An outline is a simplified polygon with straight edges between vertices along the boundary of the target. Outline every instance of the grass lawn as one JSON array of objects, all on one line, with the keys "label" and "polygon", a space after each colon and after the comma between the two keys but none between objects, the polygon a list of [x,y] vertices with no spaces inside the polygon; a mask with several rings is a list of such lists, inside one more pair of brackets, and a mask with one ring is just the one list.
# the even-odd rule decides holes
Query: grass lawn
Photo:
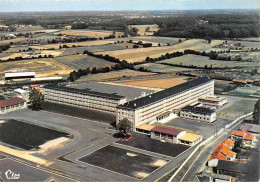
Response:
[{"label": "grass lawn", "polygon": [[254,110],[254,106],[257,100],[242,100],[238,101],[224,109],[219,112],[217,112],[217,116],[224,118],[233,119],[235,119],[245,114],[252,112]]}]

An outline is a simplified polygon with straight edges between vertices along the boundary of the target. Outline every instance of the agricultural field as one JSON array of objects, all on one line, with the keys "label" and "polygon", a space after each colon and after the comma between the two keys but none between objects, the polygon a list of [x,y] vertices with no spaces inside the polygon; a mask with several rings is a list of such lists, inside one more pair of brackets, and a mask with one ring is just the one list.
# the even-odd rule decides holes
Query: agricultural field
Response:
[{"label": "agricultural field", "polygon": [[1,55],[0,53],[0,60],[4,60],[13,59],[17,57],[28,58],[36,57],[40,56],[44,57],[45,55],[49,56],[47,55],[53,55],[54,57],[59,56],[63,53],[59,51],[49,50],[45,50],[43,51],[37,51],[31,52],[15,53],[4,53],[4,55]]},{"label": "agricultural field", "polygon": [[4,77],[4,73],[9,72],[36,72],[36,77],[40,77],[55,76],[68,75],[71,71],[72,73],[73,69],[61,63],[54,59],[50,58],[44,58],[40,59],[31,59],[27,60],[13,61],[0,63],[0,76]]},{"label": "agricultural field", "polygon": [[3,44],[10,44],[11,42],[16,43],[29,40],[29,38],[19,37],[21,38],[17,38],[6,40],[0,40],[0,45]]},{"label": "agricultural field", "polygon": [[137,28],[139,30],[138,33],[138,34],[143,35],[153,35],[154,33],[155,32],[159,30],[159,28],[157,24],[154,24],[150,25],[129,25],[128,27],[129,29],[133,28]]},{"label": "agricultural field", "polygon": [[219,57],[226,57],[230,56],[232,60],[246,61],[251,62],[258,62],[260,59],[260,52],[234,52],[230,53],[226,53],[218,54]]},{"label": "agricultural field", "polygon": [[97,52],[100,54],[113,56],[120,59],[121,60],[126,60],[130,63],[138,62],[143,61],[148,57],[152,58],[159,57],[164,54],[174,52],[180,51],[184,51],[186,49],[190,49],[202,51],[209,48],[213,47],[223,42],[219,40],[212,41],[209,45],[205,40],[199,39],[194,39],[192,40],[188,40],[178,44],[176,44],[172,46],[168,46],[154,47],[146,48],[128,49],[117,51]]},{"label": "agricultural field", "polygon": [[21,46],[11,46],[7,51],[6,49],[5,53],[16,53],[20,52],[24,50],[28,50],[29,48],[29,46],[23,45]]},{"label": "agricultural field", "polygon": [[138,37],[133,37],[128,39],[132,39],[133,41],[137,41],[141,40],[142,41],[151,42],[163,44],[167,45],[169,43],[171,45],[177,44],[179,43],[179,39],[181,39],[183,41],[187,40],[184,38],[178,38],[168,37],[164,37],[148,36],[142,36]]},{"label": "agricultural field", "polygon": [[241,45],[242,46],[246,48],[260,48],[260,43],[258,42],[251,41],[253,42],[247,41],[231,41],[231,43],[235,44],[240,43]]},{"label": "agricultural field", "polygon": [[91,41],[81,42],[67,43],[63,43],[51,44],[35,46],[31,46],[31,48],[37,49],[41,50],[39,49],[59,49],[59,46],[67,45],[69,47],[76,46],[80,47],[80,46],[84,47],[85,46],[91,46],[100,45],[113,44],[114,42],[114,41],[110,39],[108,40],[103,40]]},{"label": "agricultural field", "polygon": [[193,69],[187,68],[176,67],[162,64],[154,63],[147,63],[145,64],[135,65],[134,68],[138,70],[140,67],[144,67],[143,68],[152,72],[165,72],[163,73],[171,72],[175,72],[190,71],[194,71]]},{"label": "agricultural field", "polygon": [[209,67],[212,65],[212,67],[224,68],[231,67],[250,67],[254,66],[258,67],[260,66],[259,62],[249,62],[231,61],[213,60],[212,60],[208,57],[204,56],[189,54],[188,55],[184,55],[180,57],[176,57],[174,58],[161,61],[159,62],[162,63],[173,64],[177,65],[190,66],[205,67],[206,64],[208,68]]},{"label": "agricultural field", "polygon": [[224,118],[232,119],[236,119],[236,118],[248,113],[252,112],[254,110],[254,106],[257,101],[258,100],[244,100],[246,99],[237,101],[231,105],[224,109],[219,112],[217,112],[217,116]]},{"label": "agricultural field", "polygon": [[100,52],[111,51],[124,49],[127,47],[122,46],[119,44],[109,44],[105,45],[101,45],[91,46],[85,47],[85,50],[87,50],[94,53],[96,52]]},{"label": "agricultural field", "polygon": [[55,59],[60,62],[76,70],[81,69],[85,69],[89,67],[90,68],[97,67],[95,68],[106,67],[110,67],[116,64],[109,62],[105,60],[90,56],[81,54],[79,55],[73,55],[60,57],[56,57]]},{"label": "agricultural field", "polygon": [[[54,35],[60,35],[58,34],[67,35],[74,36],[91,37],[97,38],[101,37],[103,38],[109,36],[113,34],[113,31],[94,30],[64,30],[66,31],[62,31],[54,33]],[[121,32],[116,32],[115,36],[118,37],[120,34],[120,36],[124,34]]]},{"label": "agricultural field", "polygon": [[188,78],[189,77],[173,77],[171,78],[163,78],[159,79],[157,78],[151,79],[153,78],[148,79],[132,80],[128,80],[116,82],[113,83],[117,83],[119,85],[131,86],[152,88],[163,89],[169,88],[187,82]]},{"label": "agricultural field", "polygon": [[128,69],[123,69],[125,70],[116,71],[112,71],[107,73],[91,74],[84,76],[80,77],[76,82],[96,81],[100,81],[110,79],[122,78],[133,77],[140,76],[153,75],[154,73],[147,72],[143,72],[135,71]]},{"label": "agricultural field", "polygon": [[260,93],[259,95],[260,89],[260,87],[238,87],[238,88],[234,90],[229,92],[228,94],[240,96],[248,96],[259,97],[260,99]]}]

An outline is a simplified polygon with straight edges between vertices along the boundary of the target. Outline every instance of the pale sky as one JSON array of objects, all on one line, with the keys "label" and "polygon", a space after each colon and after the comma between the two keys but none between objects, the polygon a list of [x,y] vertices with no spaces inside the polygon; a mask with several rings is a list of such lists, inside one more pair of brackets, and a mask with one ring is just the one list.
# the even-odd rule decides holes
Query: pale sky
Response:
[{"label": "pale sky", "polygon": [[181,10],[204,9],[260,9],[260,0],[0,0],[0,12],[10,12],[43,11],[87,11],[106,10],[110,11],[127,10]]}]

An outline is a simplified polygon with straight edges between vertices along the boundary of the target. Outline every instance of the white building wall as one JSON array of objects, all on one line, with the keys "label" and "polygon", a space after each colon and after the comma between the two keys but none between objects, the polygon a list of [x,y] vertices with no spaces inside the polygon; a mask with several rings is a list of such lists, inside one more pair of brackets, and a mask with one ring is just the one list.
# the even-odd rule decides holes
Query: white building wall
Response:
[{"label": "white building wall", "polygon": [[[142,124],[146,123],[150,123],[154,121],[156,121],[156,116],[157,116],[168,111],[172,111],[175,109],[179,109],[196,102],[198,102],[198,98],[202,96],[209,95],[214,95],[214,81],[211,81],[207,83],[189,90],[177,95],[171,96],[159,101],[141,108],[131,111],[134,111],[135,118],[133,121],[133,125],[136,127]],[[117,122],[125,117],[129,119],[130,121],[130,117],[126,115],[122,116],[123,115],[119,113],[124,111],[126,109],[119,108],[117,116],[120,116],[117,118]]]}]

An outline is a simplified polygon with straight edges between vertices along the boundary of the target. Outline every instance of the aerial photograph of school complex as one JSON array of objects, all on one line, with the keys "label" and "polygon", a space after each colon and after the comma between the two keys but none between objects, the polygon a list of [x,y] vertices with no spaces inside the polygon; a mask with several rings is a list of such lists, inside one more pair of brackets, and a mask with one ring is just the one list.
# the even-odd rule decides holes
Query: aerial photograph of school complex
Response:
[{"label": "aerial photograph of school complex", "polygon": [[260,182],[260,22],[260,0],[252,0],[123,0],[0,0],[0,182],[160,182],[211,182]]}]

